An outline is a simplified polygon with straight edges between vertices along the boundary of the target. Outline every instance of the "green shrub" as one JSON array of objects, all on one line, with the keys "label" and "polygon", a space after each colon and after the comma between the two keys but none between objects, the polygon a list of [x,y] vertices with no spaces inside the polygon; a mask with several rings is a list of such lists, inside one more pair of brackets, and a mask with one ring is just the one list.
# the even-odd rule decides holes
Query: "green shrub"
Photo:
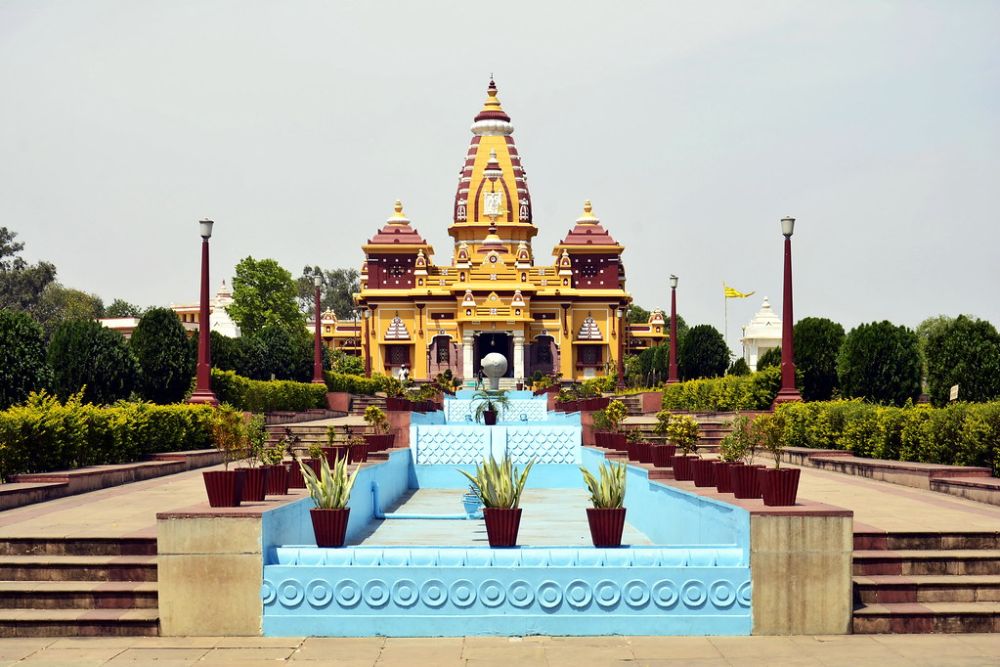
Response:
[{"label": "green shrub", "polygon": [[797,370],[801,371],[803,377],[802,396],[805,401],[829,400],[837,386],[837,357],[845,336],[843,326],[826,318],[808,317],[796,323],[793,328],[794,358]]},{"label": "green shrub", "polygon": [[212,370],[212,387],[219,401],[231,405],[239,410],[258,413],[281,411],[292,411],[299,412],[324,407],[327,388],[321,384],[306,383],[283,380],[265,381],[253,380],[242,377],[231,371]]},{"label": "green shrub", "polygon": [[744,376],[732,375],[720,378],[692,380],[665,386],[663,390],[663,408],[670,410],[701,411],[709,412],[722,411],[739,411],[768,409],[780,388],[780,369],[770,368],[760,372]]},{"label": "green shrub", "polygon": [[842,343],[837,362],[838,379],[844,396],[862,398],[875,403],[901,406],[908,400],[916,399],[920,392],[921,370],[921,359],[918,339],[915,333],[905,326],[897,326],[887,321],[859,325],[851,330]]},{"label": "green shrub", "polygon": [[92,320],[67,320],[56,325],[48,349],[48,360],[53,372],[52,390],[61,398],[65,399],[82,390],[84,402],[106,404],[128,398],[134,388],[138,371],[137,363],[121,333],[111,330]]},{"label": "green shrub", "polygon": [[40,390],[48,386],[51,380],[50,370],[47,365],[43,329],[29,315],[4,308],[0,310],[0,410],[25,400],[31,392]]},{"label": "green shrub", "polygon": [[205,449],[211,447],[210,419],[214,409],[207,406],[182,404],[163,406],[138,402],[120,402],[108,407],[82,403],[81,393],[73,395],[64,404],[51,394],[41,392],[30,396],[25,403],[0,412],[0,477],[7,479],[11,475],[24,472],[42,472],[75,468],[83,466],[129,462],[157,452]]},{"label": "green shrub", "polygon": [[361,395],[372,395],[380,391],[387,391],[391,378],[376,374],[369,378],[363,376],[344,374],[327,370],[324,374],[328,391],[333,392],[346,392]]},{"label": "green shrub", "polygon": [[947,405],[951,385],[959,384],[959,398],[964,401],[988,401],[1000,397],[1000,334],[990,322],[961,315],[929,331],[924,354],[926,358],[928,390],[933,403],[938,406]]},{"label": "green shrub", "polygon": [[176,313],[168,308],[150,308],[141,318],[129,343],[139,365],[139,392],[144,399],[158,403],[166,404],[181,401],[188,390],[195,370],[194,350]]},{"label": "green shrub", "polygon": [[730,363],[730,351],[721,333],[713,326],[705,324],[692,327],[678,344],[678,367],[680,375],[685,379],[692,379],[723,376]]}]

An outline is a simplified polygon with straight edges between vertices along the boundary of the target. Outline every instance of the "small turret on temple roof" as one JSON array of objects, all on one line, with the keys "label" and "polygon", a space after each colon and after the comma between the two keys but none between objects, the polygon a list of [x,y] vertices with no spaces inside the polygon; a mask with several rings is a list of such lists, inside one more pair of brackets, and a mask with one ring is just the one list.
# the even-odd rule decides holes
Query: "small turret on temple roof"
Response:
[{"label": "small turret on temple roof", "polygon": [[620,248],[619,244],[604,228],[597,217],[593,215],[591,202],[585,199],[582,215],[578,218],[574,227],[552,254],[558,255],[563,246],[614,246]]},{"label": "small turret on temple roof", "polygon": [[372,250],[383,251],[394,246],[405,246],[407,250],[425,249],[428,255],[433,253],[433,249],[419,233],[410,225],[410,221],[403,212],[403,205],[400,200],[396,200],[394,206],[394,212],[387,220],[382,229],[362,248],[367,252]]}]

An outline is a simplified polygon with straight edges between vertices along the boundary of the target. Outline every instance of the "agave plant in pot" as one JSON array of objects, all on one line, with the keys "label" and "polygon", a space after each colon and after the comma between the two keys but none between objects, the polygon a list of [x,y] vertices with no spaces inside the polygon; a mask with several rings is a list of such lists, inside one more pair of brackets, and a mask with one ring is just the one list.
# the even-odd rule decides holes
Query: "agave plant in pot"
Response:
[{"label": "agave plant in pot", "polygon": [[474,406],[474,417],[476,422],[491,426],[496,424],[499,415],[506,412],[509,407],[509,399],[505,390],[490,391],[484,390],[475,393],[472,398],[472,403]]},{"label": "agave plant in pot", "polygon": [[530,471],[534,464],[533,459],[521,470],[516,469],[509,456],[504,456],[503,460],[499,462],[487,455],[482,462],[476,464],[474,474],[459,470],[470,482],[472,492],[478,496],[484,507],[483,512],[490,547],[512,547],[516,545],[522,510],[519,505],[522,493]]},{"label": "agave plant in pot", "polygon": [[586,485],[591,495],[592,507],[587,509],[588,522],[594,547],[621,547],[626,511],[624,504],[626,481],[626,466],[622,463],[607,461],[598,468],[598,478],[585,468],[580,467]]},{"label": "agave plant in pot", "polygon": [[369,405],[365,410],[364,415],[364,419],[371,429],[372,432],[363,436],[368,445],[368,452],[378,452],[392,447],[394,438],[394,435],[390,433],[390,426],[386,413],[376,405]]},{"label": "agave plant in pot", "polygon": [[680,454],[674,456],[672,460],[675,480],[688,481],[693,480],[692,462],[700,458],[697,454],[697,444],[700,433],[697,421],[688,415],[672,416],[667,427],[667,437]]},{"label": "agave plant in pot", "polygon": [[615,399],[610,402],[603,410],[607,418],[610,434],[607,438],[608,443],[606,447],[627,453],[627,442],[626,435],[622,430],[622,426],[627,416],[627,408],[622,401]]},{"label": "agave plant in pot", "polygon": [[222,405],[214,412],[209,425],[213,444],[222,454],[224,470],[202,472],[210,507],[235,507],[240,505],[245,472],[241,469],[230,469],[229,465],[239,459],[246,448],[245,425],[242,414],[228,406]]},{"label": "agave plant in pot", "polygon": [[[673,458],[676,452],[676,446],[668,442],[652,445],[651,450],[651,461],[655,468],[667,468],[673,466]],[[662,410],[656,414],[657,423],[654,429],[657,434],[662,437],[668,437],[667,432],[673,415],[667,410]]]},{"label": "agave plant in pot", "polygon": [[300,464],[302,473],[315,507],[310,510],[317,546],[322,547],[340,547],[344,545],[350,510],[347,506],[357,475],[357,468],[352,474],[348,474],[348,461],[344,458],[337,459],[332,468],[325,457],[321,459],[321,468],[319,476],[309,467]]},{"label": "agave plant in pot", "polygon": [[800,476],[800,468],[780,468],[784,452],[784,442],[785,418],[779,407],[773,414],[759,416],[756,421],[761,443],[774,460],[774,467],[770,469],[760,469],[757,474],[761,482],[761,492],[764,504],[768,506],[790,506],[795,504]]},{"label": "agave plant in pot", "polygon": [[243,493],[243,500],[252,501],[264,501],[267,490],[267,481],[270,471],[265,465],[264,456],[267,436],[263,415],[254,415],[246,425],[246,441],[245,460],[246,466]]}]

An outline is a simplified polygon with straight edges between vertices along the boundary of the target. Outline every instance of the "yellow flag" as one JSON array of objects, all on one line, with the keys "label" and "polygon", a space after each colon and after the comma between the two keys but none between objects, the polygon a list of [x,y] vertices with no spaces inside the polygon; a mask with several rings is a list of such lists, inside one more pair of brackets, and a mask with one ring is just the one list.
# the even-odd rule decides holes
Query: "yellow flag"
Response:
[{"label": "yellow flag", "polygon": [[730,287],[723,282],[724,292],[725,298],[746,298],[751,296],[756,292],[754,291],[747,293],[742,293],[731,287]]}]

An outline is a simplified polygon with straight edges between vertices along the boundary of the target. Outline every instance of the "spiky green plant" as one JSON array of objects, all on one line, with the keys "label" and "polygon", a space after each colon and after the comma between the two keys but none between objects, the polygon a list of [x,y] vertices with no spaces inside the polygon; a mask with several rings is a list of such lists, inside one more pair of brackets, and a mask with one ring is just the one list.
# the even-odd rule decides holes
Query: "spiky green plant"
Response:
[{"label": "spiky green plant", "polygon": [[586,484],[591,495],[591,501],[594,507],[600,509],[615,509],[623,507],[626,485],[626,465],[609,461],[601,464],[598,470],[598,478],[584,467],[580,468]]},{"label": "spiky green plant", "polygon": [[508,509],[517,508],[529,473],[534,464],[532,459],[520,472],[515,468],[510,458],[506,456],[499,462],[487,455],[481,463],[477,463],[474,475],[462,470],[458,471],[471,482],[472,492],[479,497],[485,508]]},{"label": "spiky green plant", "polygon": [[346,458],[338,458],[332,469],[325,457],[321,457],[321,471],[319,476],[309,467],[300,462],[300,468],[311,497],[318,509],[342,509],[347,506],[353,486],[357,476],[358,469],[348,475],[348,467]]},{"label": "spiky green plant", "polygon": [[500,390],[496,391],[481,391],[474,394],[471,400],[475,406],[474,414],[474,418],[477,423],[482,423],[485,412],[496,412],[501,415],[506,412],[509,406],[509,399],[505,390]]}]

